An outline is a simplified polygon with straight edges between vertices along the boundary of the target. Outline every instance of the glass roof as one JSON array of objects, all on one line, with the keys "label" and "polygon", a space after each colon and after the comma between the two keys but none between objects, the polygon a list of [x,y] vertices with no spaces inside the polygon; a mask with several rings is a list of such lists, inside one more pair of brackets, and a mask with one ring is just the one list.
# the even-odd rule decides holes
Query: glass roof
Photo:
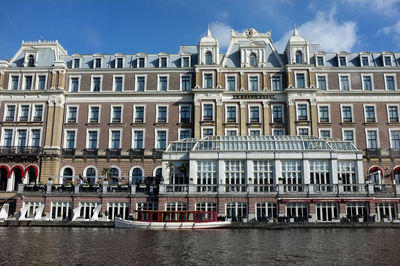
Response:
[{"label": "glass roof", "polygon": [[171,143],[167,148],[167,152],[207,151],[358,151],[352,142],[335,139],[331,138],[327,139],[323,139],[311,136],[209,136],[201,139],[187,139]]}]

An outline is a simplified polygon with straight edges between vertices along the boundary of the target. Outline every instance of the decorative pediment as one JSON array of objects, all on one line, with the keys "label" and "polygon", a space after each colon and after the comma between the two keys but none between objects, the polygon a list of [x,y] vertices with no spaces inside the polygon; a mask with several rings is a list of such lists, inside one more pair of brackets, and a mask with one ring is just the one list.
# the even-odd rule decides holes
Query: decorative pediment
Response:
[{"label": "decorative pediment", "polygon": [[242,48],[264,48],[266,47],[265,43],[260,42],[256,41],[250,41],[240,45],[239,47]]}]

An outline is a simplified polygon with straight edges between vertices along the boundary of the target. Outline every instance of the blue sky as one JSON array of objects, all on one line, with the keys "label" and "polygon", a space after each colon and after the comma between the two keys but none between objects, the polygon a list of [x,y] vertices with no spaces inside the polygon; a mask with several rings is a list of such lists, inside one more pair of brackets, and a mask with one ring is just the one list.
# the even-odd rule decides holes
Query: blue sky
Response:
[{"label": "blue sky", "polygon": [[400,0],[246,0],[242,1],[204,0],[200,1],[186,0],[143,0],[139,1],[105,0],[0,0],[0,59],[11,58],[19,48],[22,40],[30,41],[39,40],[41,35],[47,40],[58,40],[69,53],[93,54],[97,52],[107,54],[123,53],[134,54],[142,51],[148,53],[158,53],[164,51],[170,53],[177,53],[180,45],[196,45],[201,37],[205,34],[209,24],[213,35],[219,39],[223,51],[227,48],[231,29],[242,31],[251,27],[260,32],[272,31],[272,38],[280,53],[285,45],[295,23],[300,34],[307,38],[310,43],[320,43],[323,51],[400,51]]}]

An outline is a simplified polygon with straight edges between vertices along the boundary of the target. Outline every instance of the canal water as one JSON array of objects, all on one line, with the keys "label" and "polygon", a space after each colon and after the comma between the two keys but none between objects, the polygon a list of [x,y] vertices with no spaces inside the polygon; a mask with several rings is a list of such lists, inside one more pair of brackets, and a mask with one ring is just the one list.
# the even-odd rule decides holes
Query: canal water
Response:
[{"label": "canal water", "polygon": [[187,231],[147,231],[123,229],[95,228],[10,227],[0,227],[0,265],[184,265],[400,265],[400,229],[291,229],[277,230],[255,229],[235,229]]}]

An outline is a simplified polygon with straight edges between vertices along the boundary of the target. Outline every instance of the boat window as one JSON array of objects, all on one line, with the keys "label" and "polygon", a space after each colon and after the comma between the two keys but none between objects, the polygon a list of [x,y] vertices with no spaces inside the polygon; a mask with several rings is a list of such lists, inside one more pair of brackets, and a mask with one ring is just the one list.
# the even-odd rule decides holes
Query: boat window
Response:
[{"label": "boat window", "polygon": [[170,220],[169,213],[165,213],[164,215],[164,219],[163,220],[165,221],[169,221]]},{"label": "boat window", "polygon": [[208,220],[213,221],[214,221],[214,213],[210,212],[209,214],[208,212]]},{"label": "boat window", "polygon": [[156,213],[152,213],[152,221],[158,221],[158,214]]},{"label": "boat window", "polygon": [[179,220],[181,221],[185,221],[185,217],[186,219],[185,215],[186,217],[185,213],[179,213]]},{"label": "boat window", "polygon": [[189,221],[193,221],[194,219],[194,214],[192,213],[188,213],[188,217],[187,220]]},{"label": "boat window", "polygon": [[178,221],[178,213],[171,213],[171,218],[172,216],[171,220],[174,221]]}]

